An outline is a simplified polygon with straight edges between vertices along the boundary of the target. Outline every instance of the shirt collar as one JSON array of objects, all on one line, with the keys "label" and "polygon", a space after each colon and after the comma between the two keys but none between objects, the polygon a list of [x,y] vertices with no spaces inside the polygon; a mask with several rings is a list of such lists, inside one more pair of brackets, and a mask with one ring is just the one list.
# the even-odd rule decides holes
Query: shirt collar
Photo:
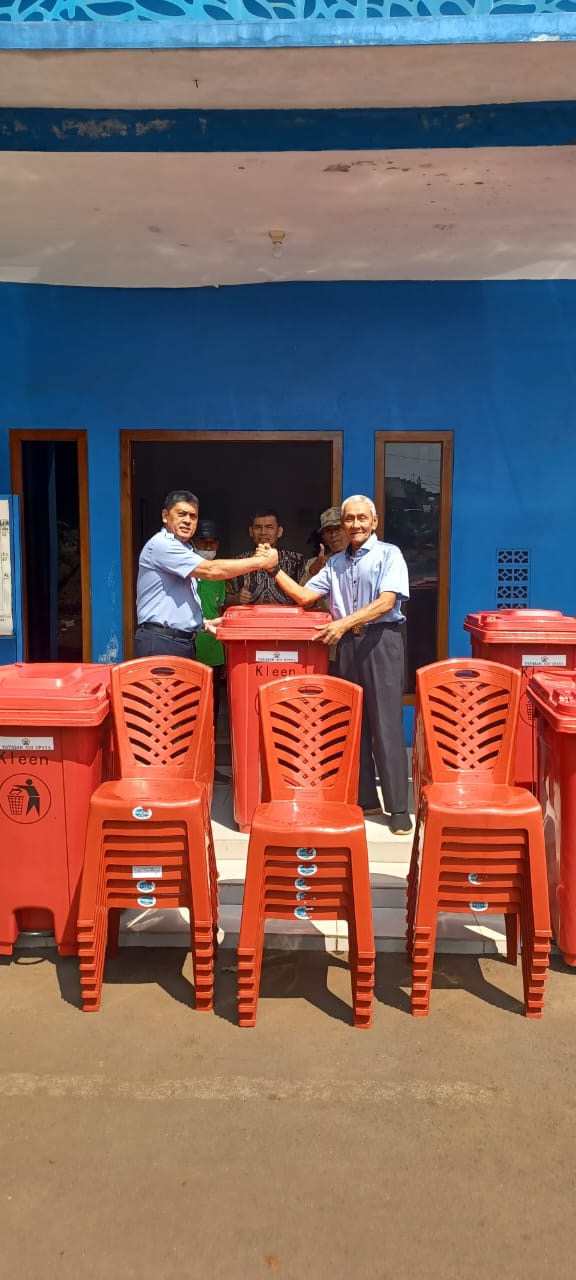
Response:
[{"label": "shirt collar", "polygon": [[359,549],[355,556],[352,556],[351,547],[350,543],[347,545],[345,554],[349,559],[354,559],[368,551],[376,544],[377,540],[376,532],[373,532],[363,545]]}]

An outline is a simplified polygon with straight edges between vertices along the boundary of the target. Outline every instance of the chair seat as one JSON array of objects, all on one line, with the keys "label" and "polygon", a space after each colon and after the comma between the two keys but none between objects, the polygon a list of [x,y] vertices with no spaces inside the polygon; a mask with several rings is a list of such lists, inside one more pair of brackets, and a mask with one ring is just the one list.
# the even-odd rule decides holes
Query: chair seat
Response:
[{"label": "chair seat", "polygon": [[480,813],[497,817],[504,811],[516,814],[534,814],[541,815],[541,809],[538,801],[527,789],[510,785],[474,782],[474,784],[464,786],[458,783],[432,783],[423,787],[423,795],[428,809],[458,809],[464,814]]},{"label": "chair seat", "polygon": [[132,807],[140,807],[145,810],[155,805],[179,805],[197,801],[206,793],[206,784],[190,779],[180,779],[168,778],[164,779],[142,777],[118,779],[102,783],[92,795],[92,804],[105,806],[109,804],[113,806],[126,804]]},{"label": "chair seat", "polygon": [[307,839],[317,838],[322,835],[333,837],[336,844],[341,845],[343,835],[365,830],[363,813],[361,807],[347,803],[328,801],[320,797],[318,799],[276,800],[262,803],[257,806],[252,820],[252,832],[267,833],[269,837],[268,843],[273,844],[277,836],[290,836],[290,845],[304,845]]}]

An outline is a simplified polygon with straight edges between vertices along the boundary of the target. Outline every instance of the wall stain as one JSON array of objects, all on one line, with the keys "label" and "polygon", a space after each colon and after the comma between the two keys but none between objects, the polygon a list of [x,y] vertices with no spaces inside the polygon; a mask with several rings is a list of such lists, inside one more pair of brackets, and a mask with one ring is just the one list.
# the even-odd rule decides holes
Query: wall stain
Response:
[{"label": "wall stain", "polygon": [[119,655],[119,644],[118,637],[113,631],[109,638],[106,649],[102,653],[98,655],[97,662],[107,664],[117,662]]},{"label": "wall stain", "polygon": [[57,138],[62,139],[73,133],[78,137],[84,137],[92,139],[100,139],[118,136],[126,137],[129,132],[129,124],[117,119],[110,118],[102,120],[76,120],[72,119],[64,120],[61,127],[54,125],[51,130]]},{"label": "wall stain", "polygon": [[176,122],[174,120],[157,118],[146,122],[137,122],[135,128],[136,136],[143,136],[151,132],[164,133],[171,129]]}]

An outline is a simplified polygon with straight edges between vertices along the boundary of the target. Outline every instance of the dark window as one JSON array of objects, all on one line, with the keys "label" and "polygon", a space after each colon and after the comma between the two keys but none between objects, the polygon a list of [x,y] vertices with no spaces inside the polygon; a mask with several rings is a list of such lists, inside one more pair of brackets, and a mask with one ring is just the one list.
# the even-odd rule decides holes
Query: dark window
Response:
[{"label": "dark window", "polygon": [[76,441],[23,440],[22,446],[23,526],[28,652],[28,661],[82,661],[82,600],[78,466],[78,449]]},{"label": "dark window", "polygon": [[451,439],[407,437],[390,439],[382,432],[384,484],[384,539],[400,546],[408,565],[410,580],[410,599],[404,607],[407,621],[405,634],[407,649],[406,694],[413,695],[415,691],[415,673],[418,668],[446,655],[448,599],[450,486],[451,482]]}]

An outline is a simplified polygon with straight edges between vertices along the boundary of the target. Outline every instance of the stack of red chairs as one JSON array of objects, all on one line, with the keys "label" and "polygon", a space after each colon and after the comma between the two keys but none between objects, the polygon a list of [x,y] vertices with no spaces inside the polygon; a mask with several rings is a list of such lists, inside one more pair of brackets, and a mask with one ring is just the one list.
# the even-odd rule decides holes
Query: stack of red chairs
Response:
[{"label": "stack of red chairs", "polygon": [[371,1026],[375,959],[367,846],[363,814],[357,803],[362,691],[357,685],[328,676],[297,676],[263,685],[259,691],[261,757],[263,802],[256,809],[251,827],[238,953],[239,1026],[255,1025],[266,919],[348,920],[349,948],[355,1027]]},{"label": "stack of red chairs", "polygon": [[189,908],[196,1009],[213,1008],[214,964],[217,941],[218,890],[210,811],[214,769],[211,669],[188,659],[154,657],[127,662],[111,669],[111,684],[116,780],[103,783],[91,797],[78,918],[80,977],[84,1011],[99,1009],[107,942],[109,955],[117,951],[120,912],[127,908]]},{"label": "stack of red chairs", "polygon": [[419,1017],[428,1015],[438,912],[503,913],[505,918],[508,963],[517,964],[519,933],[522,941],[522,966],[526,1017],[536,1018],[542,1015],[551,937],[542,817],[539,803],[527,790],[511,785],[515,754],[521,674],[498,663],[475,659],[437,662],[418,671],[413,766],[416,824],[408,882],[407,925],[407,950],[412,963],[412,1013]]}]

